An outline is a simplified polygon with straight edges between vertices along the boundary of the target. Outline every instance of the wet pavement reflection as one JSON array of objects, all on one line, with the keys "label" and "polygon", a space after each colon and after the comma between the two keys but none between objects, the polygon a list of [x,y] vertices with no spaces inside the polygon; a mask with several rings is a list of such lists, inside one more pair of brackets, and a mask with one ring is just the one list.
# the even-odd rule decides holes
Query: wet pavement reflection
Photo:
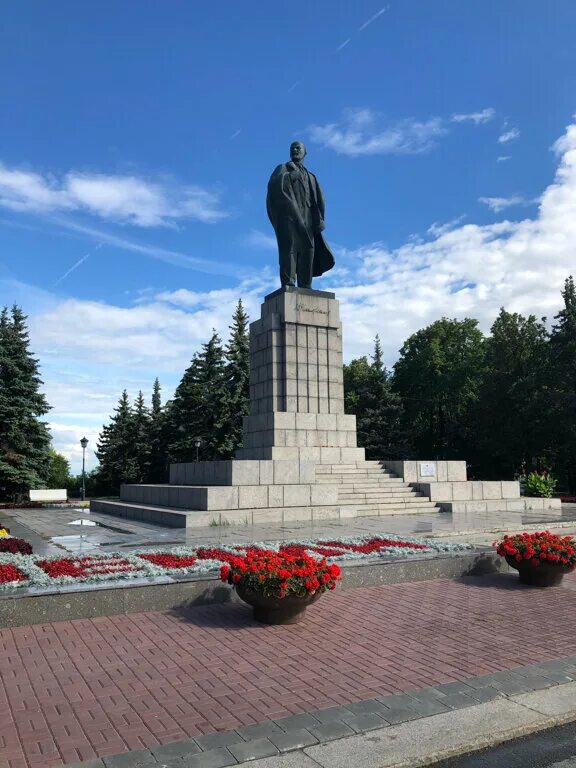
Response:
[{"label": "wet pavement reflection", "polygon": [[13,535],[27,539],[33,545],[35,554],[54,555],[64,551],[79,555],[181,545],[196,547],[222,544],[296,540],[301,539],[391,534],[421,537],[453,537],[473,539],[482,534],[502,530],[520,530],[526,526],[554,527],[576,529],[576,504],[563,504],[561,512],[544,512],[438,513],[428,514],[348,518],[340,520],[301,522],[263,526],[216,526],[181,529],[164,527],[91,512],[78,507],[4,510],[0,512],[0,524],[7,524]]}]

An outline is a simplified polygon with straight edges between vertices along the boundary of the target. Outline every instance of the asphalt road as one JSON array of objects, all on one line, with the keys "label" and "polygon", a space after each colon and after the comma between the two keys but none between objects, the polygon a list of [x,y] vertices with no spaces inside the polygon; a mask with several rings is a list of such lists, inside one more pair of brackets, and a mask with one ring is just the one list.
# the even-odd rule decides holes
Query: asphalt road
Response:
[{"label": "asphalt road", "polygon": [[479,752],[459,758],[455,758],[435,764],[433,768],[576,768],[576,722],[507,743],[495,748]]}]

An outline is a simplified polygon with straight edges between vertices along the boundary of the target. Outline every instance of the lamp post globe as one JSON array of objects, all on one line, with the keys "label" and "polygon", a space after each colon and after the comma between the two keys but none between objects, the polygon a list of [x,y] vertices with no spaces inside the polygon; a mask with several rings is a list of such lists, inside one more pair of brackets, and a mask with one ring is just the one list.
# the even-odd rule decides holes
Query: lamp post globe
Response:
[{"label": "lamp post globe", "polygon": [[196,448],[196,460],[198,463],[199,459],[199,449],[201,445],[202,440],[198,437],[197,436],[194,440],[194,444]]},{"label": "lamp post globe", "polygon": [[81,496],[81,500],[84,501],[85,499],[85,454],[86,448],[89,442],[87,438],[83,437],[80,441],[83,453],[82,464],[82,481]]}]

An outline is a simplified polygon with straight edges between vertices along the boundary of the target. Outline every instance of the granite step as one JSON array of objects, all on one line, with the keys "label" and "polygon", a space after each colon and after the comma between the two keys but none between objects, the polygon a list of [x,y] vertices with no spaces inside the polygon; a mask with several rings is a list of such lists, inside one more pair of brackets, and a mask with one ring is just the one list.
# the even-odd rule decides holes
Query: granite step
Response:
[{"label": "granite step", "polygon": [[338,496],[338,503],[357,502],[379,502],[388,504],[398,502],[416,503],[424,501],[428,501],[427,497],[417,496],[419,495],[407,495],[403,496],[397,495],[381,495],[359,494],[340,494]]},{"label": "granite step", "polygon": [[408,505],[429,504],[436,504],[425,497],[420,497],[416,496],[412,497],[373,497],[351,496],[347,495],[343,497],[339,495],[338,498],[338,503],[349,504],[359,503],[360,504],[380,504],[385,505],[404,504]]},{"label": "granite step", "polygon": [[413,514],[433,514],[440,513],[440,509],[431,503],[428,507],[419,506],[404,506],[392,505],[388,506],[372,505],[342,505],[342,510],[349,510],[354,509],[355,515],[345,515],[348,517],[358,517],[387,516]]}]

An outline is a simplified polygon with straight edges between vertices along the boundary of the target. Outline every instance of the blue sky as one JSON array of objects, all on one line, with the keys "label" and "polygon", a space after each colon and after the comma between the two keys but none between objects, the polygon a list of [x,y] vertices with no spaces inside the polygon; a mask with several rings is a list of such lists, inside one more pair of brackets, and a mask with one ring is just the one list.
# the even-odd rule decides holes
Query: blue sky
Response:
[{"label": "blue sky", "polygon": [[346,357],[369,353],[375,333],[382,335],[389,366],[407,335],[441,316],[477,316],[486,332],[500,307],[552,317],[559,307],[562,282],[573,269],[576,247],[576,95],[576,6],[571,0],[486,2],[427,0],[285,3],[124,3],[6,3],[0,10],[0,124],[0,304],[18,302],[30,316],[33,347],[42,364],[55,445],[78,465],[80,436],[85,432],[93,445],[122,388],[149,391],[157,374],[168,398],[194,351],[215,326],[225,336],[234,302],[242,296],[254,320],[263,295],[277,286],[277,256],[264,205],[266,182],[274,166],[287,158],[289,142],[300,137],[308,146],[307,166],[317,174],[327,199],[326,236],[336,251],[337,267],[314,287],[335,290],[343,306]]}]

